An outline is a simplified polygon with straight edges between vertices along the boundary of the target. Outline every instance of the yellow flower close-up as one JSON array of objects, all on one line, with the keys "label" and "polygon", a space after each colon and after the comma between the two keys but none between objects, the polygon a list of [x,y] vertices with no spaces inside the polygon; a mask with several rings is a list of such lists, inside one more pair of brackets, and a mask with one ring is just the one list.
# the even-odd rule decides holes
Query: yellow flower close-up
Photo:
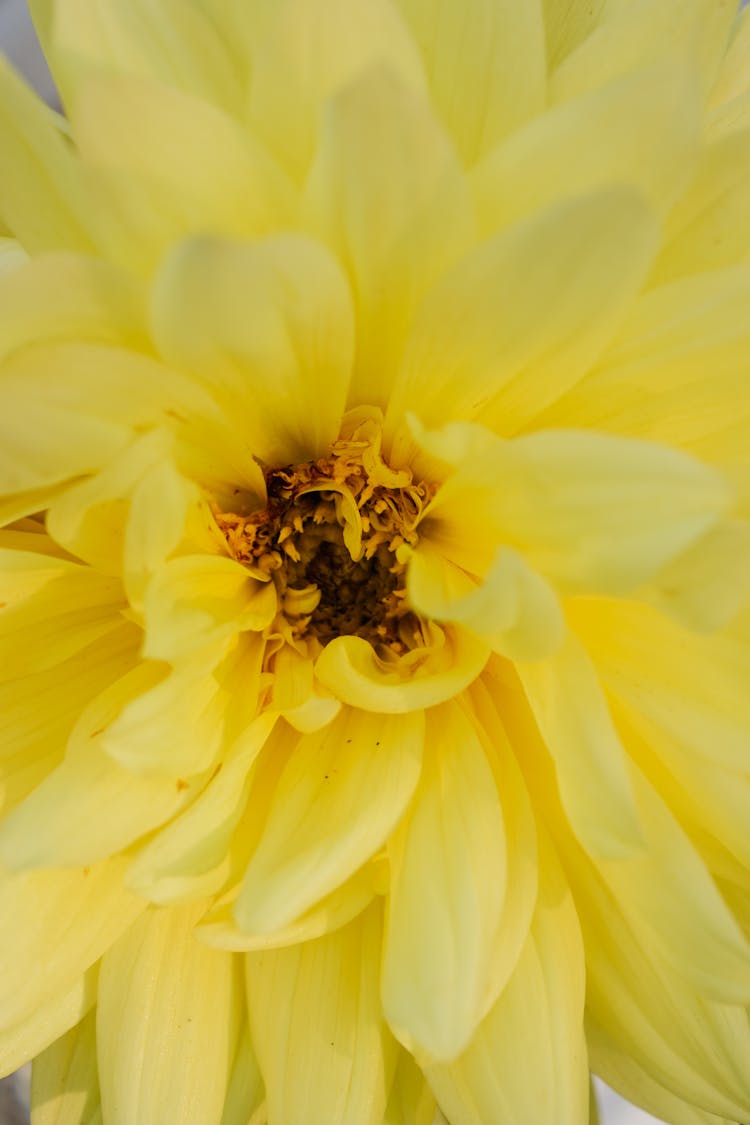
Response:
[{"label": "yellow flower close-up", "polygon": [[0,69],[0,1058],[5,1075],[32,1059],[33,1125],[526,1125],[594,1125],[591,1073],[671,1125],[748,1125],[750,1100],[750,20],[732,0],[33,0],[36,25],[61,96],[62,113],[46,107],[6,63]]}]

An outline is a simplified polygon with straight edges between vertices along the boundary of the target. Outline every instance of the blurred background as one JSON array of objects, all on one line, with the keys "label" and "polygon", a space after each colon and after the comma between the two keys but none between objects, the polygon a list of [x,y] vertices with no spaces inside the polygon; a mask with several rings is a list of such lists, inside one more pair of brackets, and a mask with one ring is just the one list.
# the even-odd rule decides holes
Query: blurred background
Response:
[{"label": "blurred background", "polygon": [[[54,85],[38,45],[29,16],[26,0],[0,0],[0,49],[48,101],[55,101]],[[29,1077],[27,1067],[22,1072],[0,1081],[0,1125],[29,1125],[28,1095]],[[656,1119],[631,1106],[601,1084],[597,1086],[602,1125],[658,1125]]]}]

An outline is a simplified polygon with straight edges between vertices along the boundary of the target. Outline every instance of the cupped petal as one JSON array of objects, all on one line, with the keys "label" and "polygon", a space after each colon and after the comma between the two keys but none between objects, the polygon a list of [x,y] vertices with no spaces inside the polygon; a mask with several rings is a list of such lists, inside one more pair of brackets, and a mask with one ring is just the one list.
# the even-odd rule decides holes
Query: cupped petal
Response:
[{"label": "cupped petal", "polygon": [[474,579],[430,546],[428,529],[423,541],[410,557],[407,575],[407,588],[410,605],[419,613],[435,620],[452,622],[468,629],[496,652],[514,660],[537,660],[555,650],[561,642],[564,630],[564,620],[561,606],[554,592],[541,576],[530,569],[517,552],[504,547],[498,549],[489,570],[481,580]]},{"label": "cupped petal", "polygon": [[305,189],[305,221],[308,228],[329,243],[350,273],[357,323],[357,352],[349,401],[385,405],[414,312],[426,291],[471,243],[473,224],[468,186],[450,143],[420,94],[384,67],[368,71],[327,105],[323,116],[320,141]]},{"label": "cupped petal", "polygon": [[57,85],[68,103],[72,104],[78,84],[92,71],[141,78],[153,78],[239,113],[243,100],[243,83],[232,62],[230,53],[209,16],[198,4],[185,4],[178,0],[161,0],[157,6],[146,1],[104,0],[93,5],[84,0],[56,0],[46,24],[46,55],[51,64]]},{"label": "cupped petal", "polygon": [[430,707],[454,697],[477,677],[487,660],[489,647],[472,636],[465,630],[448,626],[443,631],[432,625],[426,658],[420,650],[415,650],[406,657],[387,664],[378,657],[370,644],[359,636],[343,636],[335,638],[324,649],[316,661],[315,670],[319,681],[344,703],[363,710],[390,713],[404,713]]},{"label": "cupped petal", "polygon": [[325,103],[374,64],[385,64],[408,83],[418,88],[425,82],[417,49],[391,0],[284,0],[267,20],[255,46],[249,105],[249,120],[292,173],[301,178],[312,158],[321,112]]},{"label": "cupped petal", "polygon": [[489,234],[562,197],[574,197],[617,183],[631,186],[642,194],[658,213],[666,213],[685,186],[696,160],[700,136],[702,101],[694,72],[680,60],[668,57],[540,115],[482,161],[473,173],[472,184],[480,228]]},{"label": "cupped petal", "polygon": [[383,1125],[432,1125],[435,1121],[436,1103],[422,1072],[410,1054],[403,1049],[399,1053]]},{"label": "cupped petal", "polygon": [[34,1125],[102,1125],[102,1119],[96,1058],[96,1012],[91,1012],[33,1061],[31,1083],[31,1108]]},{"label": "cupped petal", "polygon": [[522,5],[510,0],[465,0],[460,6],[449,0],[397,0],[422,52],[432,99],[464,161],[469,165],[496,146],[511,132],[544,108],[546,97],[546,71],[544,17],[541,0],[527,0]]},{"label": "cupped petal", "polygon": [[463,1053],[455,1061],[428,1066],[426,1073],[439,1104],[454,1125],[512,1125],[539,1120],[552,1125],[577,1125],[588,1120],[589,1079],[583,1021],[585,981],[584,952],[579,923],[570,891],[549,846],[541,870],[540,894],[531,930],[517,965],[503,992]]},{"label": "cupped petal", "polygon": [[424,523],[431,542],[456,564],[481,573],[491,565],[497,541],[518,551],[526,561],[565,593],[630,592],[654,576],[728,512],[732,502],[731,483],[712,467],[664,445],[575,430],[542,431],[505,442],[500,440],[449,478],[431,503]]},{"label": "cupped petal", "polygon": [[0,943],[3,963],[14,966],[13,974],[5,974],[0,982],[0,1025],[5,1029],[30,1017],[38,1009],[72,988],[86,970],[91,967],[144,909],[144,903],[124,888],[122,880],[125,864],[116,858],[95,866],[74,871],[38,871],[0,877]]},{"label": "cupped petal", "polygon": [[465,256],[430,292],[419,309],[403,357],[386,418],[386,433],[392,441],[407,412],[416,407],[421,421],[430,427],[458,419],[479,418],[506,434],[513,434],[581,377],[613,335],[631,299],[640,287],[655,252],[658,238],[655,215],[631,189],[614,187],[572,200],[559,201],[501,232]]},{"label": "cupped petal", "polygon": [[0,59],[0,216],[27,250],[34,253],[55,249],[89,251],[91,244],[86,228],[86,199],[81,185],[80,172],[53,114],[13,71],[5,60]]},{"label": "cupped petal", "polygon": [[538,662],[518,664],[517,670],[532,712],[555,764],[561,800],[573,831],[589,853],[621,860],[643,850],[645,843],[628,769],[627,753],[614,726],[595,668],[578,638],[569,631],[561,648],[551,656]]},{"label": "cupped petal", "polygon": [[233,911],[240,930],[264,933],[285,927],[344,882],[385,844],[409,804],[419,778],[425,722],[419,711],[404,715],[369,714],[348,708],[321,732],[301,737],[289,759],[276,788],[258,846],[251,859]]},{"label": "cupped petal", "polygon": [[266,1096],[256,1057],[253,1049],[248,1025],[246,1020],[243,1025],[234,1060],[220,1125],[262,1125],[255,1116]]},{"label": "cupped petal", "polygon": [[390,842],[391,881],[383,966],[383,1009],[391,1027],[407,1048],[437,1059],[450,1059],[464,1049],[484,1014],[506,890],[507,842],[502,808],[493,773],[474,724],[459,704],[455,702],[428,711],[422,778],[411,809]]},{"label": "cupped petal", "polygon": [[324,246],[300,235],[285,235],[252,243],[232,242],[206,237],[185,242],[168,257],[156,281],[152,301],[152,325],[157,344],[167,361],[198,374],[230,413],[240,417],[254,455],[271,465],[309,460],[324,454],[338,433],[349,385],[354,343],[351,299],[343,273]]},{"label": "cupped petal", "polygon": [[253,1041],[267,1093],[269,1117],[276,1125],[351,1125],[381,1125],[395,1060],[395,1047],[382,1021],[378,989],[382,921],[380,906],[373,906],[354,922],[332,934],[288,948],[246,955],[249,1018]]},{"label": "cupped petal", "polygon": [[272,621],[276,611],[276,596],[273,583],[256,580],[242,564],[226,556],[214,555],[185,555],[165,563],[153,576],[146,587],[144,598],[145,639],[144,657],[179,664],[191,656],[197,656],[244,630],[262,631]]},{"label": "cupped petal", "polygon": [[170,245],[182,238],[207,231],[240,237],[257,237],[290,225],[295,206],[292,189],[271,156],[233,119],[205,101],[156,81],[107,75],[86,77],[70,107],[73,133],[91,195],[102,204],[92,208],[89,222],[97,242],[117,261],[139,273],[151,274]]},{"label": "cupped petal", "polygon": [[160,1125],[171,1120],[190,1125],[220,1125],[228,1082],[238,1039],[242,999],[241,985],[232,955],[209,949],[194,940],[193,928],[206,906],[202,904],[163,910],[150,907],[102,958],[96,1022],[97,1050],[103,1119],[113,1125]]},{"label": "cupped petal", "polygon": [[53,1043],[81,1021],[94,1004],[96,999],[98,969],[95,965],[68,989],[39,1007],[20,1023],[0,1031],[0,1076],[8,1076],[47,1049]]}]

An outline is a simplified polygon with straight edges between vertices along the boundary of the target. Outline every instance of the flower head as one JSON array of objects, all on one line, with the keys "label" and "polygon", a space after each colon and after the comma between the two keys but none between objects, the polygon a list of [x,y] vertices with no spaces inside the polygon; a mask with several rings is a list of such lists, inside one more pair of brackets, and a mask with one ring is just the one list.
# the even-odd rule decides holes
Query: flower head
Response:
[{"label": "flower head", "polygon": [[65,119],[44,109],[6,66],[0,73],[0,512],[2,753],[0,1056],[7,1070],[34,1056],[35,1122],[103,1120],[104,1125],[428,1125],[438,1107],[452,1125],[579,1125],[588,1118],[590,1068],[670,1122],[750,1119],[750,756],[750,476],[750,198],[749,23],[728,1],[300,0],[243,4],[212,0],[37,0],[37,20],[64,99]]}]

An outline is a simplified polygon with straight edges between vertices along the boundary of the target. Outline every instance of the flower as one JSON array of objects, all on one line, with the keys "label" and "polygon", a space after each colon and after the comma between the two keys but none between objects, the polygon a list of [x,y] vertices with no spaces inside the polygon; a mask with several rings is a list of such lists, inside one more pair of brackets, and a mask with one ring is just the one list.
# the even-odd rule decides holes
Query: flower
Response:
[{"label": "flower", "polygon": [[523,0],[287,0],[272,4],[200,0],[37,0],[35,15],[65,102],[65,120],[44,109],[6,66],[0,73],[0,324],[2,757],[0,1054],[6,1072],[33,1056],[34,1125],[101,1119],[105,1125],[429,1125],[437,1105],[452,1125],[580,1125],[589,1115],[589,1068],[671,1123],[750,1120],[750,694],[750,379],[750,67],[750,19],[725,0]]}]

